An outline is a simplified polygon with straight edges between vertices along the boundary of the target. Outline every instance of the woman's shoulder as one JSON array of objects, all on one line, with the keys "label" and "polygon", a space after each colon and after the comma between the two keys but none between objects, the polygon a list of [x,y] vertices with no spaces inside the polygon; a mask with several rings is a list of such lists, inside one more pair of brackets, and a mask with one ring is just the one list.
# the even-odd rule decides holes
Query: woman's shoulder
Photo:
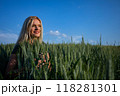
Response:
[{"label": "woman's shoulder", "polygon": [[47,45],[43,40],[42,43],[43,45]]},{"label": "woman's shoulder", "polygon": [[43,40],[42,43],[42,44],[46,44]]},{"label": "woman's shoulder", "polygon": [[16,44],[14,47],[13,52],[12,50],[12,54],[16,54],[18,51],[19,53],[20,47],[21,49],[20,44]]}]

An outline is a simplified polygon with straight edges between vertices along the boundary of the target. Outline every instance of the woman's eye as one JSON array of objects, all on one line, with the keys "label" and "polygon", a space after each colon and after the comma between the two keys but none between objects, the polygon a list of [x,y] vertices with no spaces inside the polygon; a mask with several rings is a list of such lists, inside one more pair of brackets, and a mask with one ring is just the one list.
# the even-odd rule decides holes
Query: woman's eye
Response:
[{"label": "woman's eye", "polygon": [[35,27],[35,25],[32,25],[32,27]]},{"label": "woman's eye", "polygon": [[[35,27],[36,25],[32,25],[32,27]],[[41,25],[39,25],[37,26],[41,27]]]}]

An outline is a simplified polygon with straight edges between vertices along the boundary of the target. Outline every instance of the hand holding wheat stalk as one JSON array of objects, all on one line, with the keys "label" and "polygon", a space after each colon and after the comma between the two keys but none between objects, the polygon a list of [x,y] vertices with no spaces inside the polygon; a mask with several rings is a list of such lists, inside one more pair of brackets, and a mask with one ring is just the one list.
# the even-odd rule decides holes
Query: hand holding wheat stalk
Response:
[{"label": "hand holding wheat stalk", "polygon": [[[49,61],[49,53],[47,51],[45,54],[41,53],[40,52],[39,57],[37,62],[37,66],[36,67],[38,68],[42,68],[42,66],[47,65],[49,67],[47,68],[51,70],[50,65],[51,65]],[[37,60],[35,59],[34,59],[35,61]]]}]

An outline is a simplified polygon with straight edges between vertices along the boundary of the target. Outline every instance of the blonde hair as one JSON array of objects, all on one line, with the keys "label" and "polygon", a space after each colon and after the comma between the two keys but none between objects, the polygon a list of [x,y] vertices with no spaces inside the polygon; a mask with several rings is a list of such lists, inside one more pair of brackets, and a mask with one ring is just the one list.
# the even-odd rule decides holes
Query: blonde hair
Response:
[{"label": "blonde hair", "polygon": [[40,43],[42,43],[43,37],[43,30],[42,21],[36,16],[28,16],[30,17],[26,18],[26,20],[25,20],[23,25],[19,36],[16,44],[26,41],[30,41],[31,44],[32,42],[31,43],[32,39],[32,38],[30,34],[30,30],[32,26],[33,22],[34,19],[38,19],[40,21],[41,25],[41,33],[39,38],[38,39]]}]

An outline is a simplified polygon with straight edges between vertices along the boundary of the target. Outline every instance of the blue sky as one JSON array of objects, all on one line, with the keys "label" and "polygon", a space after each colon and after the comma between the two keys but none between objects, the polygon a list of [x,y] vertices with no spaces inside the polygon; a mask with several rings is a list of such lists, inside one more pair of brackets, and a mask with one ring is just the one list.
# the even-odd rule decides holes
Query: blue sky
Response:
[{"label": "blue sky", "polygon": [[43,37],[43,41],[45,42],[49,41],[51,43],[61,43],[62,41],[69,42],[70,42],[71,35],[73,37],[73,41],[77,43],[81,42],[82,35],[84,38],[85,42],[88,42],[92,44],[97,44],[99,43],[100,35],[102,36],[102,43],[103,45],[110,44],[114,44],[114,41],[115,43],[120,45],[120,17],[120,0],[0,0],[0,43],[15,43],[18,37],[23,23],[25,19],[29,16],[37,16],[42,20],[44,32]]}]

